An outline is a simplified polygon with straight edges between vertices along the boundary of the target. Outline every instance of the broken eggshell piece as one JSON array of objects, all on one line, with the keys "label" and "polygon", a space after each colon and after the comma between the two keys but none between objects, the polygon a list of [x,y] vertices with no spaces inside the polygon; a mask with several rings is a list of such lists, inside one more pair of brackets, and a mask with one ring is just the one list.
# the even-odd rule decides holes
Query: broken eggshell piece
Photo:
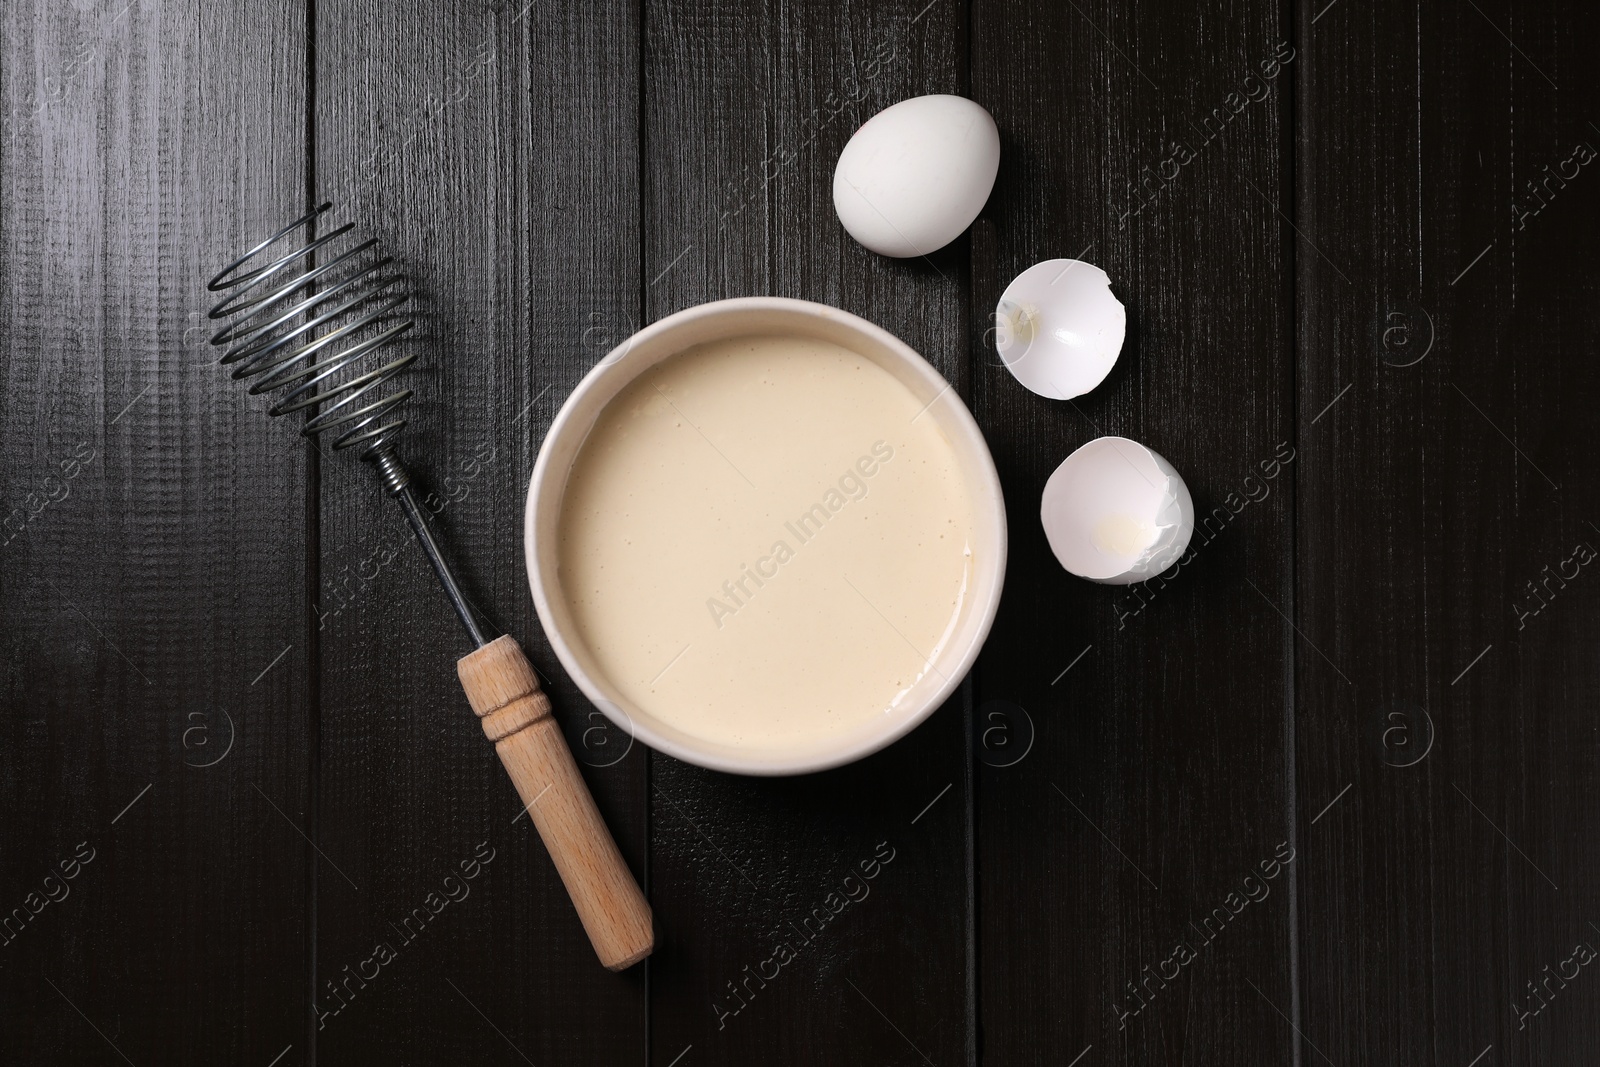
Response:
[{"label": "broken eggshell piece", "polygon": [[1097,266],[1074,259],[1052,259],[1035,264],[1016,277],[1001,295],[995,314],[997,351],[1009,371],[1029,391],[1054,399],[1070,399],[1092,390],[1106,378],[1118,358],[1126,333],[1126,312],[1121,302],[1112,294],[1107,274]]},{"label": "broken eggshell piece", "polygon": [[1048,479],[1042,495],[1041,518],[1051,549],[1064,568],[1075,575],[1106,584],[1132,584],[1158,575],[1178,560],[1187,548],[1195,522],[1191,496],[1178,472],[1159,454],[1132,440],[1107,435],[1088,442],[1066,458]]}]

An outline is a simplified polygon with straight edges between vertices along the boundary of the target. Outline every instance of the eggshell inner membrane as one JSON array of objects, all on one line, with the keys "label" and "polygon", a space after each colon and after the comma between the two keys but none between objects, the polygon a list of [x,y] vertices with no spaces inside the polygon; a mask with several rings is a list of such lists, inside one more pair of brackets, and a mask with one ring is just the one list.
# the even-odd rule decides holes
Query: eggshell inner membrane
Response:
[{"label": "eggshell inner membrane", "polygon": [[1125,338],[1127,316],[1123,304],[1112,294],[1107,273],[1091,264],[1073,259],[1052,259],[1033,265],[1015,278],[1002,295],[995,312],[996,347],[1004,364],[1023,386],[1034,393],[1055,399],[1070,399],[1092,390],[1108,376],[1118,357]]},{"label": "eggshell inner membrane", "polygon": [[1065,569],[1079,576],[1108,584],[1128,584],[1155,576],[1170,567],[1186,550],[1193,528],[1193,506],[1188,490],[1175,469],[1156,453],[1137,442],[1118,437],[1101,437],[1082,446],[1063,461],[1046,482],[1041,503],[1041,519],[1052,551]]}]

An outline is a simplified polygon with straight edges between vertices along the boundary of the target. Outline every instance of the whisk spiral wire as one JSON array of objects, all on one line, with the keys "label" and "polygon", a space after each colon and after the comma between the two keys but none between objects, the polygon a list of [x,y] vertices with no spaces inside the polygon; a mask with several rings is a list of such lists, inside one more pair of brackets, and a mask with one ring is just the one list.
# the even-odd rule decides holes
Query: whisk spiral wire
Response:
[{"label": "whisk spiral wire", "polygon": [[[350,222],[309,240],[269,263],[246,271],[242,268],[311,224],[332,207],[324,202],[251,249],[207,283],[209,292],[233,291],[209,310],[211,320],[230,320],[210,338],[210,343],[226,349],[218,362],[232,366],[234,380],[257,379],[249,388],[251,395],[286,389],[268,411],[275,416],[318,407],[301,430],[307,438],[334,431],[333,448],[363,447],[362,458],[379,462],[407,422],[394,414],[413,394],[408,388],[384,394],[391,381],[417,360],[415,353],[405,353],[373,367],[374,355],[411,330],[414,322],[393,317],[411,296],[403,274],[384,271],[394,260],[376,251],[377,239],[364,239],[341,251],[331,247],[355,228]],[[325,249],[333,255],[321,264],[311,262]]]},{"label": "whisk spiral wire", "polygon": [[[355,228],[349,222],[314,237],[312,224],[333,206],[325,201],[246,252],[207,283],[209,292],[230,292],[209,311],[210,320],[229,320],[209,340],[224,351],[218,363],[231,366],[235,380],[255,379],[248,391],[254,395],[284,390],[268,410],[272,416],[312,410],[300,432],[309,439],[331,431],[335,451],[361,446],[361,457],[374,465],[390,495],[397,500],[470,637],[480,647],[488,642],[435,541],[404,466],[395,453],[394,440],[407,424],[396,412],[413,394],[407,387],[388,391],[393,380],[417,360],[411,351],[382,362],[379,353],[413,328],[413,322],[395,314],[411,297],[403,274],[387,270],[394,260],[378,251],[376,238],[337,244]],[[303,229],[308,239],[264,265],[245,268]]]}]

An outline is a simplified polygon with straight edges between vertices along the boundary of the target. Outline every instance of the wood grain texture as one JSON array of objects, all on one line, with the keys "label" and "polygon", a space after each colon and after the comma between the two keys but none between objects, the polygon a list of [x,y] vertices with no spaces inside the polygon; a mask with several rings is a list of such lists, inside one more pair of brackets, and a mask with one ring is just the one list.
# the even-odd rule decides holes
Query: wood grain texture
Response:
[{"label": "wood grain texture", "polygon": [[[1306,456],[1299,472],[1299,627],[1351,680],[1343,685],[1317,657],[1301,657],[1299,746],[1303,880],[1304,1039],[1334,1062],[1547,1064],[1590,1062],[1600,1053],[1599,982],[1573,958],[1575,945],[1596,946],[1596,728],[1600,586],[1578,560],[1600,547],[1593,511],[1592,414],[1598,386],[1589,361],[1600,320],[1589,243],[1600,217],[1593,166],[1574,161],[1575,145],[1600,148],[1597,98],[1586,48],[1598,28],[1592,6],[1476,4],[1334,8],[1312,24],[1316,4],[1302,5],[1298,223],[1324,254],[1299,257],[1299,401]],[[1303,423],[1348,389],[1314,427]],[[1305,821],[1342,794],[1314,826]]]},{"label": "wood grain texture", "polygon": [[[659,944],[650,964],[653,1062],[712,1063],[953,1063],[973,1055],[968,824],[970,749],[959,698],[899,744],[850,768],[792,780],[752,780],[706,772],[658,755],[652,761],[652,883]],[[834,304],[878,322],[919,350],[964,388],[965,242],[924,261],[894,263],[865,252],[837,225],[831,198],[833,160],[859,122],[896,100],[921,93],[964,91],[965,11],[956,3],[923,2],[858,9],[825,4],[647,3],[644,17],[645,301],[650,320],[706,299],[768,293]],[[862,883],[862,863],[877,875]]]},{"label": "wood grain texture", "polygon": [[[525,3],[504,6],[320,2],[315,10],[317,179],[409,270],[418,292],[416,349],[423,355],[401,453],[435,501],[435,527],[469,595],[493,625],[526,640],[536,665],[553,663],[534,626],[522,558],[522,503],[535,452],[551,413],[595,355],[583,342],[593,312],[611,323],[629,318],[637,302],[635,60],[627,7],[575,10]],[[397,955],[326,1024],[318,1053],[329,1062],[436,1062],[448,1058],[611,1064],[637,1056],[644,1043],[643,974],[611,975],[600,968],[561,882],[455,681],[453,662],[470,648],[398,513],[360,463],[338,456],[323,463],[323,586],[340,609],[324,630],[323,812],[321,845],[361,889],[322,873],[318,901],[319,999],[386,941]],[[594,792],[634,870],[644,869],[643,763],[636,757],[593,777]],[[413,936],[404,922],[483,841],[496,856],[462,898]],[[549,694],[575,739],[587,725],[570,685],[553,680]]]},{"label": "wood grain texture", "polygon": [[7,828],[0,850],[0,1058],[9,1063],[257,1062],[304,1043],[307,845],[292,825],[308,794],[304,566],[304,458],[293,428],[270,420],[217,368],[206,344],[204,282],[221,264],[301,202],[305,73],[299,5],[8,3],[0,17],[0,452],[5,458],[0,491],[0,656],[5,662],[0,790]]},{"label": "wood grain texture", "polygon": [[[1575,0],[1442,4],[891,0],[869,5],[681,0],[552,4],[18,0],[0,9],[0,420],[0,1063],[711,1064],[1582,1064],[1600,1059],[1600,978],[1576,946],[1600,946],[1596,813],[1600,514],[1589,507],[1600,283],[1591,261],[1600,106],[1588,56],[1600,16]],[[580,696],[539,634],[522,562],[522,506],[535,452],[559,403],[611,346],[645,323],[706,299],[768,293],[823,301],[871,318],[928,356],[974,409],[996,455],[1012,520],[1010,579],[994,634],[963,694],[902,742],[855,766],[795,780],[752,780],[702,771],[635,746]],[[316,194],[385,244],[417,288],[411,427],[400,444],[470,599],[527,649],[601,812],[656,908],[658,954],[626,974],[606,973],[452,672],[468,646],[399,512],[353,455],[318,455],[217,368],[204,341],[205,279]],[[863,251],[838,226],[830,196],[833,161],[856,125],[888,103],[936,91],[973,96],[1002,129],[1000,184],[972,234],[927,260],[889,261]],[[1035,518],[1044,478],[1073,448],[1104,432],[1141,439],[1184,473],[1203,522],[1180,572],[1136,590],[1091,586],[1059,570]],[[1079,257],[1106,268],[1130,318],[1122,360],[1105,385],[1072,404],[1032,397],[996,362],[989,314],[1009,278],[1045,257]]]},{"label": "wood grain texture", "polygon": [[[1179,11],[1094,3],[1054,6],[977,3],[973,17],[973,94],[1003,130],[1001,179],[974,239],[974,309],[986,317],[1008,280],[1040,259],[1083,258],[1103,268],[1128,311],[1129,334],[1118,365],[1103,386],[1070,404],[1027,394],[1000,364],[986,335],[975,345],[973,393],[1005,487],[1012,531],[1005,601],[975,676],[980,717],[1006,702],[1023,708],[1036,733],[1031,753],[1010,767],[980,767],[977,813],[983,1051],[987,1062],[1252,1063],[1287,1062],[1293,1045],[1291,940],[1293,868],[1265,884],[1258,866],[1289,840],[1291,701],[1291,540],[1290,472],[1266,481],[1260,467],[1294,439],[1290,230],[1275,212],[1288,204],[1286,76],[1263,82],[1259,66],[1288,34],[1275,5],[1195,5]],[[1037,514],[1045,478],[1074,449],[1100,434],[1127,435],[1157,450],[1184,476],[1203,522],[1177,575],[1135,587],[1096,586],[1066,574],[1050,555]]]},{"label": "wood grain texture", "polygon": [[654,945],[651,910],[600,816],[530,663],[513,637],[503,635],[459,660],[456,667],[464,690],[488,738],[494,746],[558,872],[602,965],[615,972],[631,967],[649,955]]}]

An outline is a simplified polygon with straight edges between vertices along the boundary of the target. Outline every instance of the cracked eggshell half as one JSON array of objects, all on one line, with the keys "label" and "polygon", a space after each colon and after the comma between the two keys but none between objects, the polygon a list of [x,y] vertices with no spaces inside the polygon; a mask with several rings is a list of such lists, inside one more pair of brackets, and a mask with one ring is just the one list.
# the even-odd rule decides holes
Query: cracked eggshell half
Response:
[{"label": "cracked eggshell half", "polygon": [[1126,334],[1126,309],[1112,293],[1108,276],[1099,267],[1074,259],[1053,259],[1034,264],[1015,278],[1001,295],[995,314],[997,351],[1008,370],[1028,390],[1051,399],[1070,399],[1094,389],[1108,376],[1118,357]]},{"label": "cracked eggshell half", "polygon": [[997,127],[986,109],[969,99],[951,95],[928,95],[903,101],[878,112],[858,129],[841,152],[834,175],[833,198],[838,217],[849,234],[869,250],[889,257],[904,258],[929,254],[954,240],[972,224],[988,199],[998,171],[1000,145]]},{"label": "cracked eggshell half", "polygon": [[1185,484],[1175,469],[1155,451],[1127,438],[1108,436],[1089,441],[1066,458],[1048,479],[1042,495],[1041,518],[1051,549],[1064,568],[1075,575],[1106,584],[1129,584],[1157,576],[1178,560],[1187,548],[1194,526],[1194,506]]}]

